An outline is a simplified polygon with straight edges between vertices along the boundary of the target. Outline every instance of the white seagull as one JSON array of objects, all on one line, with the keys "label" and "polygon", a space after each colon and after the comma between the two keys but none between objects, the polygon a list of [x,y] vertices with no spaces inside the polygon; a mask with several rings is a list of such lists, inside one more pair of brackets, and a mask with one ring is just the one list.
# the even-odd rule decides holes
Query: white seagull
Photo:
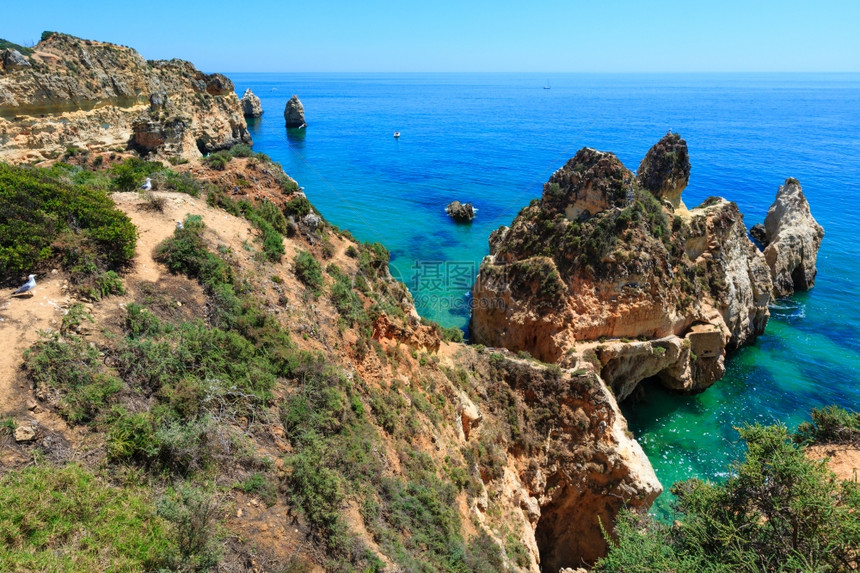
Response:
[{"label": "white seagull", "polygon": [[31,274],[28,277],[28,281],[25,283],[12,293],[12,295],[16,295],[25,293],[32,290],[36,287],[35,275]]},{"label": "white seagull", "polygon": [[143,183],[140,187],[141,190],[148,191],[152,189],[151,179],[147,177],[145,183]]},{"label": "white seagull", "polygon": [[176,228],[180,230],[184,229],[183,223],[181,221],[177,221],[176,224]]}]

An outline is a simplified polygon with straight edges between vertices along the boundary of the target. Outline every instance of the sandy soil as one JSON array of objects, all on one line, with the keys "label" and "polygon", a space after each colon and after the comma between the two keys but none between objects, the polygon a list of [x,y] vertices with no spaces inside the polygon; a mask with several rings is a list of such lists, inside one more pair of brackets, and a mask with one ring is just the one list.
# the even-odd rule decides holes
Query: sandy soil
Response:
[{"label": "sandy soil", "polygon": [[860,478],[860,448],[850,445],[815,445],[807,448],[807,455],[810,459],[821,460],[819,459],[830,458],[828,466],[837,476],[840,480],[849,480],[857,482]]},{"label": "sandy soil", "polygon": [[0,340],[2,340],[2,352],[0,352],[0,418],[22,415],[27,410],[26,405],[31,396],[25,377],[21,369],[24,351],[39,339],[39,330],[53,329],[58,330],[62,319],[64,309],[70,302],[63,289],[63,279],[61,273],[55,273],[45,276],[36,276],[37,285],[32,296],[19,296],[13,297],[6,293],[0,297]]}]

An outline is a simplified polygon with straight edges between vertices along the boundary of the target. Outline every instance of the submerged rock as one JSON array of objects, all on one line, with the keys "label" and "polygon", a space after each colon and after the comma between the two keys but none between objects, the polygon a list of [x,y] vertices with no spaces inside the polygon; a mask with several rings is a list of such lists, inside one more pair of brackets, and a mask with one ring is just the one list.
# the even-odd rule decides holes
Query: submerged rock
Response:
[{"label": "submerged rock", "polygon": [[263,110],[261,104],[260,98],[254,94],[250,88],[247,88],[244,94],[240,101],[243,111],[244,116],[247,118],[260,118],[263,114]]},{"label": "submerged rock", "polygon": [[446,207],[446,213],[457,222],[471,222],[475,216],[474,209],[471,203],[460,204],[460,202],[455,200]]},{"label": "submerged rock", "polygon": [[790,296],[795,291],[807,290],[813,287],[817,271],[816,267],[817,253],[824,235],[824,230],[811,215],[810,209],[799,182],[795,179],[789,177],[778,191],[776,199],[769,209],[765,221],[764,255],[771,272],[773,284],[773,296],[778,297]]},{"label": "submerged rock", "polygon": [[284,115],[286,127],[300,127],[306,124],[305,119],[303,106],[297,95],[293,95],[287,103],[285,107]]}]

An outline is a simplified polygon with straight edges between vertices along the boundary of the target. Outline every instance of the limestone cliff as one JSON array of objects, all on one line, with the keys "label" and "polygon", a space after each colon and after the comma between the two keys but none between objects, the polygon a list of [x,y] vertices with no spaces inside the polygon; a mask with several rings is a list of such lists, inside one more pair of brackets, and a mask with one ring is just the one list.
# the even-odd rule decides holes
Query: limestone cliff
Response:
[{"label": "limestone cliff", "polygon": [[251,140],[232,82],[222,74],[205,74],[184,60],[148,61],[131,48],[54,33],[42,40],[25,59],[27,66],[6,54],[0,69],[0,159],[11,162],[32,162],[59,157],[69,147],[98,150],[135,148],[139,152],[193,157]]},{"label": "limestone cliff", "polygon": [[[668,387],[691,391],[703,389],[722,376],[726,349],[744,344],[763,331],[769,315],[771,280],[765,259],[748,238],[742,216],[734,203],[713,197],[694,209],[686,210],[680,197],[690,172],[686,141],[671,132],[650,150],[640,166],[638,178],[613,155],[584,147],[544,185],[543,196],[522,210],[509,228],[501,228],[490,237],[491,253],[482,263],[473,292],[472,334],[476,342],[530,352],[540,359],[569,366],[575,364],[583,352],[581,342],[615,338],[614,347],[592,346],[618,398],[626,398],[644,377],[658,376]],[[662,339],[657,348],[630,342],[634,339]]]},{"label": "limestone cliff", "polygon": [[772,276],[774,297],[786,297],[796,291],[807,290],[813,287],[817,272],[816,265],[817,253],[824,235],[824,230],[811,215],[809,205],[802,191],[800,184],[796,179],[788,178],[778,191],[776,199],[769,209],[765,220],[763,241],[765,245],[764,254]]},{"label": "limestone cliff", "polygon": [[[491,498],[496,509],[521,508],[521,529],[518,533],[543,571],[557,571],[561,568],[592,563],[607,550],[600,524],[612,524],[621,507],[648,508],[662,490],[649,461],[630,432],[612,394],[590,367],[566,371],[513,356],[506,352],[475,351],[464,347],[451,358],[454,365],[467,368],[476,384],[470,388],[470,394],[478,396],[479,412],[467,397],[462,397],[466,457],[474,459],[487,492],[473,504],[473,512],[481,526],[492,523],[492,512],[487,509]],[[508,422],[500,429],[499,422],[502,418]]]}]

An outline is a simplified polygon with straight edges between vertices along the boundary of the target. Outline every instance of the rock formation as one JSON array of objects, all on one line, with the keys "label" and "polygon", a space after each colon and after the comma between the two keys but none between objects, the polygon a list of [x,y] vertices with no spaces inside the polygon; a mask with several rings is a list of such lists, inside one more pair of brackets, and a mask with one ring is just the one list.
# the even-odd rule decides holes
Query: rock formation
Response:
[{"label": "rock formation", "polygon": [[96,151],[132,147],[144,153],[193,157],[251,141],[232,82],[221,74],[204,74],[184,60],[147,61],[131,48],[76,38],[68,35],[55,33],[41,41],[27,58],[11,49],[2,57],[3,72],[0,76],[0,159],[12,162],[30,162],[56,158],[71,146]]},{"label": "rock formation", "polygon": [[250,88],[247,88],[241,100],[240,100],[244,116],[247,118],[258,118],[262,116],[263,112],[260,99],[254,94]]},{"label": "rock formation", "polygon": [[811,289],[815,282],[817,253],[824,235],[824,230],[811,215],[809,205],[802,191],[800,184],[796,179],[788,178],[778,191],[775,201],[770,207],[765,219],[763,239],[759,239],[764,245],[764,255],[771,272],[774,297],[786,297],[797,291]]},{"label": "rock formation", "polygon": [[29,61],[18,51],[14,49],[6,49],[0,53],[0,63],[2,63],[2,72],[9,73],[13,71],[32,67]]},{"label": "rock formation", "polygon": [[[504,381],[524,408],[521,428],[523,440],[509,445],[509,469],[520,467],[519,471],[507,471],[500,477],[507,485],[502,496],[517,497],[534,531],[534,539],[540,554],[542,571],[556,571],[563,567],[591,563],[604,553],[606,546],[600,524],[612,523],[622,507],[647,508],[663,490],[646,456],[627,429],[627,424],[610,392],[589,367],[569,374],[531,362],[497,353],[487,374],[489,379]],[[478,366],[478,376],[484,375]],[[480,427],[474,432],[486,431]]]},{"label": "rock formation", "polygon": [[748,238],[743,219],[735,203],[714,197],[688,212],[680,198],[690,172],[686,142],[671,132],[647,152],[636,178],[614,155],[584,147],[546,182],[542,197],[523,209],[510,226],[494,232],[490,238],[491,253],[483,262],[473,290],[472,336],[477,343],[527,351],[542,360],[572,367],[590,351],[619,398],[626,398],[643,378],[655,376],[670,388],[698,392],[723,376],[725,350],[747,343],[764,330],[769,314],[771,279],[765,259]]},{"label": "rock formation", "polygon": [[467,223],[472,221],[475,216],[474,209],[471,203],[462,204],[458,201],[455,200],[446,206],[446,212],[454,221]]},{"label": "rock formation", "polygon": [[666,201],[672,206],[673,210],[685,207],[681,201],[681,194],[688,184],[691,168],[686,143],[678,134],[670,132],[649,150],[640,164],[637,175],[637,179],[641,187],[649,191],[657,198]]},{"label": "rock formation", "polygon": [[285,106],[284,115],[286,127],[300,127],[306,124],[305,123],[304,108],[297,95],[293,95]]}]

